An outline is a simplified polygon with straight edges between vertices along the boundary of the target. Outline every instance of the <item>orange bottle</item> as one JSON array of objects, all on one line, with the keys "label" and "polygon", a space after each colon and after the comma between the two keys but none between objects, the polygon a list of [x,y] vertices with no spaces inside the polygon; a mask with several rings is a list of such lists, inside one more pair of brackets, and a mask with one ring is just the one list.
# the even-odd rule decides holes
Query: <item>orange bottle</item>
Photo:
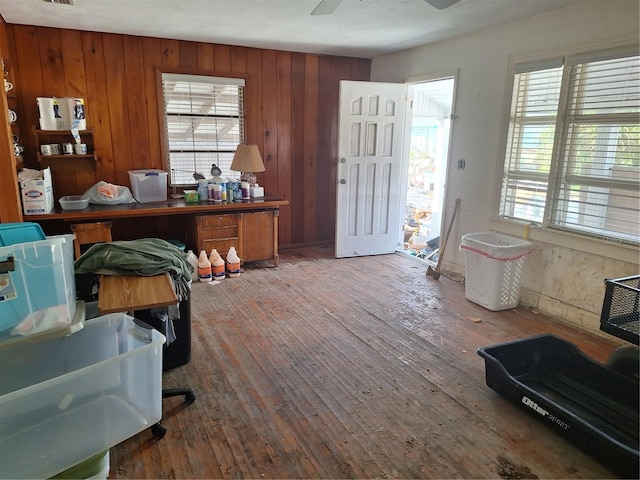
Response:
[{"label": "orange bottle", "polygon": [[198,261],[198,278],[200,282],[211,282],[212,276],[211,264],[204,250],[203,249],[200,253]]},{"label": "orange bottle", "polygon": [[212,249],[209,258],[211,264],[212,272],[212,280],[220,280],[225,278],[225,262],[219,254],[216,249]]},{"label": "orange bottle", "polygon": [[230,247],[226,257],[226,264],[227,274],[231,277],[238,277],[241,271],[240,268],[240,259],[237,254],[235,247]]}]

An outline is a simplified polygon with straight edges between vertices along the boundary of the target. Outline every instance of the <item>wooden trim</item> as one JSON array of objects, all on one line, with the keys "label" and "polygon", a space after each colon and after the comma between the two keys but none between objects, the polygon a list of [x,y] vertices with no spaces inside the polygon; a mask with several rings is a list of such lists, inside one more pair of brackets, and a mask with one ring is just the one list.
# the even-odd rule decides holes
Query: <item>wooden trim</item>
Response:
[{"label": "wooden trim", "polygon": [[158,125],[162,166],[162,169],[168,173],[167,187],[170,185],[171,173],[169,169],[168,158],[169,155],[167,147],[168,143],[166,123],[166,118],[164,112],[164,101],[162,75],[163,73],[167,73],[169,72],[159,65],[155,67],[156,90],[157,108],[158,115],[157,116]]},{"label": "wooden trim", "polygon": [[3,193],[0,203],[0,220],[2,223],[22,221],[22,213],[20,195],[17,178],[16,163],[14,153],[12,133],[10,128],[8,128],[9,122],[7,96],[3,87],[0,97],[0,108],[2,112],[0,115],[0,121],[4,125],[6,125],[4,134],[0,135],[0,154],[5,160],[0,161],[0,189]]},{"label": "wooden trim", "polygon": [[[16,161],[13,144],[12,131],[9,124],[7,92],[3,88],[0,97],[0,108],[2,112],[0,119],[5,133],[0,134],[0,193],[0,222],[4,223],[11,222],[22,222],[22,216],[21,199],[17,180]],[[8,32],[9,28],[2,17],[0,17],[0,54],[3,64],[7,58],[7,66],[11,66],[10,57],[11,47]],[[14,83],[19,83],[15,80],[20,78],[16,72],[12,72]],[[23,124],[22,112],[18,112],[18,120]],[[14,85],[15,93],[19,85]],[[23,146],[25,141],[21,139]],[[1,77],[5,78],[3,73]]]},{"label": "wooden trim", "polygon": [[237,78],[241,78],[246,80],[251,76],[246,73],[242,73],[212,69],[202,69],[194,67],[175,67],[158,65],[155,70],[160,70],[160,73],[176,74],[180,74],[202,76]]}]

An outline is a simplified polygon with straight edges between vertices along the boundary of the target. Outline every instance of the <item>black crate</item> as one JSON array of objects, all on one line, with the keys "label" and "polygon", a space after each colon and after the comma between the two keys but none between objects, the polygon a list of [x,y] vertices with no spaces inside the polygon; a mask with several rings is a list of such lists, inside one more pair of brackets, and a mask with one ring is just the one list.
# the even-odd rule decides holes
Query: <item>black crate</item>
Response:
[{"label": "black crate", "polygon": [[606,289],[600,323],[600,330],[632,343],[639,346],[640,330],[640,275],[633,276],[616,279],[605,279]]},{"label": "black crate", "polygon": [[624,477],[639,478],[639,385],[637,380],[618,373],[584,355],[575,345],[552,335],[546,334],[477,349],[479,355],[485,359],[486,381],[488,386],[546,424],[574,444],[594,456],[613,471]]}]

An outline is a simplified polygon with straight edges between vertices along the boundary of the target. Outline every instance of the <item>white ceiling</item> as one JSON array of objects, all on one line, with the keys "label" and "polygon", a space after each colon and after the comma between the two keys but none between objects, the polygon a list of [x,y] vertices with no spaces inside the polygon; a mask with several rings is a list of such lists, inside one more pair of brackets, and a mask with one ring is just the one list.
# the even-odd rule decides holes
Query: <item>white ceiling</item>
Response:
[{"label": "white ceiling", "polygon": [[320,16],[309,15],[321,0],[72,0],[73,5],[52,4],[42,0],[0,0],[0,13],[7,23],[43,26],[197,41],[300,52],[369,58],[471,32],[479,29],[565,7],[586,0],[464,0],[444,10],[438,10],[423,0],[344,0],[332,14]]}]

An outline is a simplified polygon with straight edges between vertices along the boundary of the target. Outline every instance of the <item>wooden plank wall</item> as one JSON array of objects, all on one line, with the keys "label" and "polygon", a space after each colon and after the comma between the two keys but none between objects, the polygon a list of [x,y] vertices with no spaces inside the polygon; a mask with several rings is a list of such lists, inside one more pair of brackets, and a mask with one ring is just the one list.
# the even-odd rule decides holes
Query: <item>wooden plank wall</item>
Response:
[{"label": "wooden plank wall", "polygon": [[[19,119],[21,131],[29,132],[38,122],[36,97],[75,96],[85,98],[87,123],[92,130],[99,159],[95,172],[55,173],[54,178],[55,199],[65,195],[82,193],[99,180],[129,186],[128,169],[164,168],[161,156],[162,127],[159,121],[156,67],[189,69],[204,74],[224,75],[230,73],[246,75],[247,142],[257,144],[263,155],[266,171],[257,177],[267,193],[289,200],[291,204],[281,209],[279,238],[281,246],[333,242],[335,218],[335,175],[337,159],[337,131],[339,79],[369,80],[371,60],[299,53],[185,41],[17,25],[9,25],[9,35],[15,45],[16,64],[20,78],[18,93],[24,106]],[[131,222],[124,237],[133,238],[148,234],[150,224],[165,235],[177,236],[181,223],[160,222]],[[37,146],[32,135],[27,135],[25,165],[37,168],[35,153]]]}]

